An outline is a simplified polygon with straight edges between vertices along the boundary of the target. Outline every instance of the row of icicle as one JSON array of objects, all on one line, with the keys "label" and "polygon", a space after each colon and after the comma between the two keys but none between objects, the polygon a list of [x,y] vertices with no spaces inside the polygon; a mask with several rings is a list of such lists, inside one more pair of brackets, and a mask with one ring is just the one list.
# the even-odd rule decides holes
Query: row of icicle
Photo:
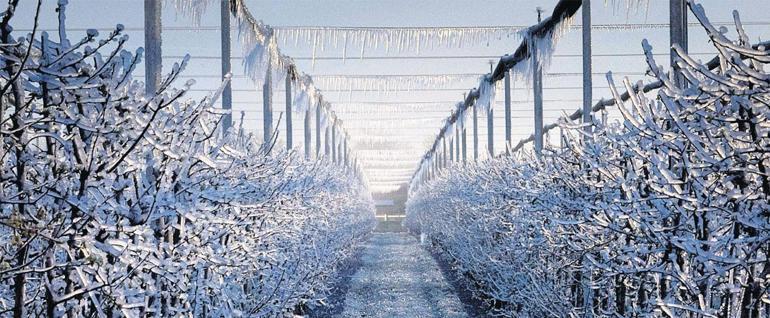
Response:
[{"label": "row of icicle", "polygon": [[[229,0],[231,5],[231,13],[235,18],[244,58],[243,64],[246,75],[255,83],[261,83],[264,79],[267,72],[274,74],[272,87],[276,87],[289,75],[293,83],[292,88],[292,111],[297,112],[315,111],[317,107],[321,107],[321,130],[331,125],[335,126],[338,134],[343,138],[337,138],[336,143],[333,147],[339,146],[342,139],[350,140],[350,135],[344,127],[343,122],[331,108],[331,104],[323,99],[321,92],[315,85],[311,76],[298,70],[292,57],[282,54],[278,46],[274,29],[254,17],[249,10],[244,0]],[[191,18],[198,25],[202,16],[212,3],[219,1],[212,0],[166,0],[167,3],[171,3],[177,11]]]}]

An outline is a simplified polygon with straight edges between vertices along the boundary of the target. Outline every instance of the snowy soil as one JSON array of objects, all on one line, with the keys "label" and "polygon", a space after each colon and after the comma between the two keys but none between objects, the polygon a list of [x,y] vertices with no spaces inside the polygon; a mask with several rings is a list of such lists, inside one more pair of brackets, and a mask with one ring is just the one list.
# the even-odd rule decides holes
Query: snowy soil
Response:
[{"label": "snowy soil", "polygon": [[344,303],[344,309],[338,317],[469,317],[462,302],[455,293],[454,288],[446,281],[441,270],[429,252],[420,246],[415,238],[404,233],[378,233],[373,235],[364,247],[360,260],[360,267],[350,279],[348,291]]}]

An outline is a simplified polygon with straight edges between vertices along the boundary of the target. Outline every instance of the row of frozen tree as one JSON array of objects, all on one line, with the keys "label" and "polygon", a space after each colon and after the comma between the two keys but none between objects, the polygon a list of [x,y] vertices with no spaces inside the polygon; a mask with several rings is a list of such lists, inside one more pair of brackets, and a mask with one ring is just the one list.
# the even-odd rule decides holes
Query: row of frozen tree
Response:
[{"label": "row of frozen tree", "polygon": [[715,29],[708,21],[700,5],[689,6],[706,31],[719,55],[711,64],[694,60],[676,45],[676,68],[665,73],[653,58],[651,44],[643,42],[650,76],[663,83],[661,88],[647,93],[640,92],[641,83],[615,83],[611,74],[607,74],[613,96],[620,100],[620,90],[629,92],[630,98],[616,105],[624,117],[620,123],[595,118],[588,134],[582,125],[563,122],[567,146],[546,150],[540,158],[530,152],[468,165],[457,164],[438,172],[436,177],[412,192],[407,206],[407,225],[425,236],[472,280],[475,291],[505,316],[528,317],[768,317],[770,313],[770,173],[770,75],[763,70],[770,61],[770,53],[763,45],[751,44],[735,12],[735,39],[726,39],[727,29]]},{"label": "row of frozen tree", "polygon": [[372,203],[364,182],[355,171],[327,160],[307,161],[292,153],[265,150],[272,145],[259,143],[239,128],[224,134],[217,127],[222,114],[215,106],[218,92],[196,102],[184,97],[192,81],[174,89],[174,82],[185,67],[186,60],[174,66],[155,92],[146,94],[144,84],[133,79],[132,74],[141,61],[142,51],[126,51],[127,39],[120,24],[105,37],[93,30],[69,39],[64,26],[65,1],[59,1],[60,31],[55,36],[35,30],[29,34],[12,34],[11,23],[18,0],[12,0],[0,20],[0,134],[2,139],[0,189],[0,316],[135,317],[158,316],[178,317],[283,316],[322,299],[340,261],[351,253],[352,246],[372,229],[375,222]]}]

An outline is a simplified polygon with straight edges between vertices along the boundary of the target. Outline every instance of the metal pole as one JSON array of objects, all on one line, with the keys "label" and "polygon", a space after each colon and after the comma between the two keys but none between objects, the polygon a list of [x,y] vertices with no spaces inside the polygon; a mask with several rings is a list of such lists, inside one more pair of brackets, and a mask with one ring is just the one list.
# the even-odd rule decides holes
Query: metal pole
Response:
[{"label": "metal pole", "polygon": [[[230,1],[221,1],[220,15],[221,25],[221,59],[222,75],[223,79],[227,74],[231,73],[231,50],[230,27]],[[228,81],[222,93],[222,108],[226,110],[232,110],[232,92],[231,83]],[[228,113],[223,116],[222,127],[222,132],[227,132],[232,126],[232,113]]]},{"label": "metal pole", "polygon": [[312,151],[311,148],[312,139],[311,132],[311,111],[309,107],[305,112],[304,123],[304,138],[305,158],[310,160]]},{"label": "metal pole", "polygon": [[292,82],[293,73],[290,68],[287,72],[285,82],[286,110],[285,108],[286,118],[286,144],[287,150],[291,150],[293,147],[293,140],[292,103],[292,94],[291,90],[292,86]]},{"label": "metal pole", "polygon": [[[687,13],[686,0],[670,0],[670,41],[671,45],[678,44],[686,52],[688,51],[687,26]],[[685,85],[684,77],[678,72],[678,68],[675,63],[677,56],[672,47],[670,61],[672,66],[672,70],[676,72],[674,79],[676,85]]]},{"label": "metal pole", "polygon": [[[592,108],[592,60],[591,27],[591,17],[590,0],[582,0],[582,26],[583,48],[583,107],[582,122],[586,124],[591,122]],[[591,126],[585,124],[584,131],[586,134],[585,139],[587,139],[592,130]]]},{"label": "metal pole", "polygon": [[320,158],[321,152],[321,121],[322,111],[321,113],[322,105],[322,101],[320,100],[319,99],[316,109],[316,158]]},{"label": "metal pole", "polygon": [[[538,156],[542,153],[543,145],[543,114],[542,81],[542,69],[538,60],[537,59],[537,47],[533,44],[532,47],[531,57],[534,71],[533,76],[534,102],[534,138],[535,151]],[[538,8],[538,22],[541,22],[541,17],[542,9]]]},{"label": "metal pole", "polygon": [[162,1],[156,0],[145,0],[144,4],[145,36],[145,86],[147,95],[154,96],[161,81],[162,65],[162,49],[161,51],[162,40],[161,36],[162,26],[161,18],[162,14]]},{"label": "metal pole", "polygon": [[272,94],[271,81],[272,83],[271,74],[271,58],[269,52],[267,54],[267,65],[265,79],[263,85],[263,134],[264,143],[267,144],[270,142],[272,135],[273,128],[272,127]]},{"label": "metal pole", "polygon": [[511,147],[512,128],[511,117],[511,94],[510,71],[506,71],[504,74],[504,88],[505,126],[506,149]]},{"label": "metal pole", "polygon": [[473,106],[473,155],[474,161],[478,161],[478,114],[476,105]]}]

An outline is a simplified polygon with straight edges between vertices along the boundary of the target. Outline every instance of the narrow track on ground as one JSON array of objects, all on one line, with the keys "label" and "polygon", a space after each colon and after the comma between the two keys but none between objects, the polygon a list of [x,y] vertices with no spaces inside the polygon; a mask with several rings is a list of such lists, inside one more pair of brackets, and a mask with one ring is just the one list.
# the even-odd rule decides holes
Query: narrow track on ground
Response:
[{"label": "narrow track on ground", "polygon": [[464,308],[463,304],[450,283],[444,277],[438,265],[429,252],[420,246],[418,240],[404,233],[375,233],[368,241],[361,256],[361,266],[351,279],[345,301],[344,310],[339,317],[469,317]]}]

